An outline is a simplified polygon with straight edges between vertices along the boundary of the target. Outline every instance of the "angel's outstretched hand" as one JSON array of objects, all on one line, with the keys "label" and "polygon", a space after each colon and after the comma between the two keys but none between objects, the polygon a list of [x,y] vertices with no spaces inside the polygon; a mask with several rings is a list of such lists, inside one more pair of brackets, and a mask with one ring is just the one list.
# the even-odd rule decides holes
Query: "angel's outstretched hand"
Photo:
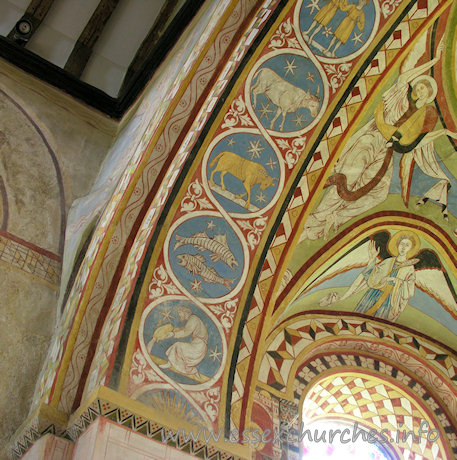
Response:
[{"label": "angel's outstretched hand", "polygon": [[369,264],[370,264],[375,261],[380,252],[380,248],[376,248],[376,244],[375,241],[370,241],[368,245],[368,252]]}]

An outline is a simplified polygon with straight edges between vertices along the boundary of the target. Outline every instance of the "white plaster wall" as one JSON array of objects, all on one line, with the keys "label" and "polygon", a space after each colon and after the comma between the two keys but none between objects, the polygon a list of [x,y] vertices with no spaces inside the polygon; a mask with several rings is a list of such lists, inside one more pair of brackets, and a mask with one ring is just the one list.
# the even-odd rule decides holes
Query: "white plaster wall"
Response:
[{"label": "white plaster wall", "polygon": [[194,459],[195,457],[177,449],[149,438],[125,427],[121,426],[102,417],[93,422],[76,442],[72,460],[183,460]]}]

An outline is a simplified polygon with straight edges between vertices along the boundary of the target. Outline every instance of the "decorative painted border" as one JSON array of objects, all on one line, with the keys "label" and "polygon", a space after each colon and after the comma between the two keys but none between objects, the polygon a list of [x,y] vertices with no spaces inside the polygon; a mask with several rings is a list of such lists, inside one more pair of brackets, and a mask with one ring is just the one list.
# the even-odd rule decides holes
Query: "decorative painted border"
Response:
[{"label": "decorative painted border", "polygon": [[[142,276],[140,272],[145,267],[141,267],[147,254],[146,252],[154,235],[151,231],[159,222],[163,225],[160,217],[169,193],[184,165],[184,161],[192,154],[198,136],[212,113],[216,102],[228,84],[232,75],[247,52],[253,41],[262,30],[262,25],[270,16],[279,3],[266,0],[244,35],[231,55],[231,59],[226,65],[221,75],[222,81],[217,84],[207,99],[181,148],[169,170],[169,175],[165,178],[163,187],[169,187],[164,196],[160,190],[158,193],[142,222],[142,226],[130,251],[129,256],[125,264],[125,270],[122,276],[122,283],[118,287],[113,303],[117,307],[111,310],[104,328],[95,359],[96,365],[91,371],[90,382],[84,391],[89,392],[98,384],[105,384],[107,378],[109,378],[114,365],[113,354],[123,354],[117,349],[118,343],[125,350],[127,339],[125,329],[120,340],[118,331],[120,331],[125,317],[125,311],[131,301],[135,284],[132,280]],[[118,385],[111,381],[110,385]]]},{"label": "decorative painted border", "polygon": [[105,387],[99,387],[78,411],[70,417],[46,404],[41,404],[20,429],[9,447],[10,458],[19,459],[39,438],[48,433],[71,440],[76,441],[89,425],[99,417],[104,417],[117,423],[156,440],[162,442],[162,433],[165,439],[169,434],[168,445],[208,460],[242,460],[250,457],[250,449],[245,446],[226,442],[222,439],[218,441],[211,440],[207,442],[201,437],[196,441],[183,439],[182,430],[176,440],[172,439],[179,431],[184,429],[186,435],[192,428],[200,428],[172,416],[167,419],[167,424],[162,423],[162,413]]},{"label": "decorative painted border", "polygon": [[[119,223],[115,229],[89,299],[86,301],[87,310],[84,314],[79,329],[72,361],[62,384],[65,388],[65,398],[58,402],[60,408],[69,411],[76,408],[84,388],[84,382],[77,377],[88,373],[96,341],[92,339],[94,334],[99,334],[122,273],[123,265],[132,245],[133,236],[138,230],[153,197],[157,194],[156,204],[160,209],[165,201],[164,196],[170,191],[177,174],[172,177],[165,170],[172,171],[177,166],[182,167],[186,154],[202,128],[206,118],[211,112],[213,104],[236,68],[240,59],[247,50],[253,38],[252,34],[244,37],[233,60],[228,63],[222,72],[221,79],[209,100],[209,104],[202,113],[203,118],[194,123],[194,130],[184,143],[184,152],[176,154],[179,143],[183,141],[181,133],[186,131],[185,125],[194,121],[193,111],[202,98],[206,98],[207,85],[220,69],[219,63],[232,41],[236,39],[245,18],[249,16],[255,0],[246,0],[237,3],[226,24],[216,37],[200,64],[187,88],[182,95],[156,143],[142,177],[138,182]],[[50,392],[56,369],[52,362],[55,356],[61,355],[66,338],[64,326],[55,341],[49,365],[44,377],[48,382],[35,397],[36,402],[44,392]],[[258,28],[265,21],[277,2],[270,2],[270,9],[262,9],[253,24]],[[75,284],[74,293],[79,297],[68,300],[71,303],[80,302],[84,284]],[[157,188],[163,183],[153,182],[160,176],[167,189],[161,191]],[[88,279],[90,271],[83,271],[79,281]],[[150,149],[145,139],[143,139],[143,149]],[[72,322],[74,318],[67,318],[66,327]],[[116,265],[114,278],[110,278]],[[170,164],[170,158],[175,158],[174,163]],[[153,133],[149,132],[147,139],[150,139]],[[122,286],[121,293],[126,288]]]},{"label": "decorative painted border", "polygon": [[25,272],[45,281],[55,288],[59,288],[61,268],[61,257],[25,241],[5,231],[0,230],[0,261],[8,264]]},{"label": "decorative painted border", "polygon": [[273,306],[272,297],[280,286],[281,276],[286,267],[285,264],[298,239],[297,227],[304,219],[318,197],[317,193],[323,184],[323,178],[337,159],[335,155],[328,161],[328,157],[323,159],[322,150],[335,154],[343,139],[342,135],[354,129],[354,114],[361,111],[361,102],[368,97],[373,97],[373,85],[381,82],[374,77],[378,75],[382,77],[391,72],[394,63],[399,61],[393,58],[404,55],[408,50],[419,33],[419,23],[422,23],[422,29],[429,27],[439,14],[451,4],[447,0],[441,3],[412,1],[402,9],[403,21],[396,25],[392,20],[390,24],[392,34],[387,34],[385,43],[373,59],[355,86],[346,88],[346,106],[342,106],[328,122],[327,138],[317,141],[311,150],[311,158],[306,170],[307,174],[297,183],[298,187],[291,196],[289,207],[278,226],[268,251],[262,269],[259,269],[258,282],[252,289],[247,302],[245,315],[248,319],[244,325],[242,339],[239,344],[238,363],[232,366],[233,373],[230,380],[233,388],[229,388],[226,403],[226,416],[228,420],[231,405],[243,398],[244,408],[241,412],[242,418],[248,416],[252,396],[244,390],[249,387],[256,364],[251,359],[262,340],[262,332],[266,316],[264,309],[266,305]]}]

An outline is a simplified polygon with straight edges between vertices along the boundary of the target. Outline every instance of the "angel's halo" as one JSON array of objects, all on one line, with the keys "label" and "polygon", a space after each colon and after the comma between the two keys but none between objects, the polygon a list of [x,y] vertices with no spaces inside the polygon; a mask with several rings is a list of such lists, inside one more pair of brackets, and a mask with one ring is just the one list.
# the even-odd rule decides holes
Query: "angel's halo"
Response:
[{"label": "angel's halo", "polygon": [[431,88],[431,93],[425,101],[426,105],[432,102],[436,97],[438,89],[437,84],[434,78],[428,75],[420,75],[412,80],[410,84],[414,91],[414,87],[419,83],[423,81],[427,81]]},{"label": "angel's halo", "polygon": [[400,231],[396,233],[393,237],[391,237],[388,243],[388,250],[391,255],[395,257],[399,255],[398,248],[399,243],[403,239],[409,239],[412,243],[412,248],[408,252],[406,258],[410,259],[416,255],[420,248],[421,243],[419,238],[415,232],[407,230],[403,230],[405,231]]}]

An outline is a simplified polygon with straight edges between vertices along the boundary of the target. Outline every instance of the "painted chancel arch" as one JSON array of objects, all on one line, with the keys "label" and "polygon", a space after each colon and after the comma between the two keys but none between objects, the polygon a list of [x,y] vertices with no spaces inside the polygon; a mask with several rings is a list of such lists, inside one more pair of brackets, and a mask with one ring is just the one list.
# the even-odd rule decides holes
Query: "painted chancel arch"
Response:
[{"label": "painted chancel arch", "polygon": [[[303,165],[305,148],[308,152],[313,143],[309,140],[299,142],[281,135],[281,129],[274,124],[274,130],[264,126],[260,121],[260,115],[251,116],[247,106],[254,100],[246,101],[246,88],[241,81],[234,89],[231,96],[219,114],[201,148],[196,154],[193,167],[189,172],[175,198],[176,202],[180,203],[175,209],[175,214],[169,213],[166,218],[164,228],[176,229],[174,222],[184,221],[186,214],[199,212],[201,217],[194,216],[196,232],[185,236],[196,240],[183,246],[190,257],[188,267],[184,269],[193,277],[182,293],[182,286],[173,282],[173,267],[162,276],[161,267],[167,267],[167,259],[176,248],[175,234],[168,242],[167,250],[161,255],[159,244],[154,253],[155,267],[150,265],[142,288],[148,302],[155,297],[156,285],[166,289],[175,289],[181,293],[199,298],[199,293],[191,288],[191,282],[197,290],[198,282],[206,286],[209,293],[212,284],[222,291],[225,287],[223,279],[230,280],[231,268],[225,267],[225,277],[221,277],[221,273],[213,259],[225,251],[235,254],[235,250],[230,247],[228,232],[220,229],[214,234],[199,227],[197,220],[209,214],[225,221],[238,235],[241,231],[243,250],[252,266],[260,262],[259,245],[266,229],[272,228],[270,222],[273,216],[277,216],[279,204],[284,202],[288,185],[293,182],[298,166]],[[403,57],[407,55],[404,47],[412,34],[404,31],[403,38],[384,42],[385,49],[379,52],[379,66],[366,68],[364,78],[357,81],[356,87],[352,82],[352,90],[349,97],[328,130],[327,138],[319,142],[319,149],[315,148],[309,166],[315,176],[320,173],[319,165],[323,165],[331,150],[331,146],[341,139],[345,129],[351,126],[351,118],[365,96],[373,98],[373,82],[378,78],[384,82],[388,73],[393,65],[395,53]],[[284,178],[279,178],[284,184],[283,191],[275,207],[258,207],[252,212],[249,208],[260,194],[262,186],[269,191],[275,187],[274,178],[269,172],[268,160],[263,164],[259,157],[267,153],[274,159],[269,165],[281,164],[284,172]],[[224,292],[228,297],[213,306],[216,316],[221,318],[233,309],[245,304],[253,274],[252,269],[245,277],[246,288],[231,298],[227,288]],[[251,163],[245,163],[254,171],[249,175],[260,174],[267,181],[270,176],[272,184],[259,185],[252,182],[235,170],[237,164],[247,160]],[[223,184],[229,193],[223,198],[213,190],[208,191],[198,184],[210,184],[210,180],[222,189],[221,173],[225,171],[230,180]],[[278,56],[282,53],[274,37],[265,41],[265,49],[259,53],[267,58],[272,48],[278,50]],[[228,145],[230,139],[236,143],[214,152],[210,147],[212,138],[224,139]],[[313,184],[310,178],[301,188],[303,203],[312,189]],[[238,346],[229,326],[224,332],[230,348]],[[236,153],[236,148],[244,144],[240,136],[236,131],[243,132],[249,128],[243,152]],[[226,156],[230,165],[220,165],[215,159],[225,151],[232,153]],[[216,235],[226,236],[227,246],[219,245],[219,249],[215,249]],[[333,97],[328,103],[335,107],[338,99],[335,85]],[[207,156],[210,151],[207,169],[202,168],[200,161]],[[432,17],[423,19],[426,23],[425,29],[432,25]],[[342,88],[347,88],[349,84],[341,79]],[[309,134],[310,139],[317,139],[317,133]],[[288,58],[291,64],[293,53],[289,53]],[[276,146],[272,151],[268,151],[272,143]],[[223,296],[219,293],[214,296],[218,300]],[[130,342],[135,343],[133,330]],[[283,15],[281,25],[288,20]],[[283,78],[288,69],[286,61]],[[244,204],[233,201],[245,199]],[[125,386],[128,382],[120,382],[120,386]],[[229,400],[222,399],[222,403],[227,404]],[[239,312],[231,318],[239,318]],[[291,8],[285,12],[292,15]],[[202,257],[197,258],[198,252],[202,253]],[[227,380],[225,375],[220,384]],[[239,319],[232,319],[234,325]],[[252,61],[249,66],[256,67]],[[322,120],[318,126],[325,125]],[[404,30],[403,22],[399,27]],[[221,420],[226,418],[220,413]],[[243,394],[241,388],[238,393]],[[285,118],[287,123],[287,112]]]},{"label": "painted chancel arch", "polygon": [[[309,271],[320,271],[322,264],[334,264],[325,254],[332,245],[337,244],[361,224],[369,226],[370,222],[393,221],[400,224],[406,223],[412,231],[432,222],[436,226],[430,230],[430,235],[442,234],[442,240],[430,251],[443,251],[455,255],[455,219],[448,206],[454,202],[448,184],[453,182],[453,174],[448,174],[447,161],[454,153],[451,137],[442,137],[440,121],[433,128],[437,133],[434,141],[437,168],[433,174],[410,153],[400,165],[398,155],[393,157],[377,185],[384,194],[376,197],[377,202],[369,202],[356,211],[357,206],[351,204],[364,197],[351,196],[346,203],[356,212],[343,216],[346,206],[345,201],[336,191],[336,185],[328,184],[320,195],[315,194],[325,183],[327,176],[332,175],[332,168],[339,155],[348,158],[347,150],[366,141],[363,137],[374,120],[374,111],[382,102],[381,94],[392,88],[399,76],[400,68],[386,58],[406,36],[409,47],[403,46],[403,56],[411,58],[421,48],[430,50],[416,64],[421,65],[425,64],[431,74],[436,71],[438,94],[442,94],[439,72],[442,68],[437,58],[440,37],[448,33],[445,24],[448,10],[441,19],[430,21],[420,32],[408,28],[409,20],[404,20],[386,46],[388,53],[379,52],[376,61],[377,66],[371,65],[348,96],[344,106],[346,110],[341,110],[327,129],[326,137],[319,144],[305,174],[296,190],[268,252],[260,277],[262,283],[257,287],[251,309],[253,322],[256,309],[268,308],[266,315],[270,320],[259,319],[261,324],[270,324],[270,331],[276,327],[278,319],[273,313],[281,304],[285,309],[298,291],[298,271],[304,261],[314,262],[313,268],[308,264]],[[447,284],[447,277],[453,278],[455,262],[448,259],[447,265],[450,275],[443,275],[450,292],[449,303],[436,301],[436,295],[429,295],[416,288],[424,310],[429,305],[438,307],[438,317],[442,315],[441,320],[424,333],[434,335],[443,325],[455,325],[453,283]],[[259,356],[257,346],[270,332],[259,328],[256,336],[251,327],[245,327],[241,349],[252,350]],[[379,80],[381,91],[377,92],[369,85],[376,74],[384,75]],[[452,347],[454,333],[450,331],[439,339]],[[244,375],[249,377],[259,371],[260,358]],[[330,144],[333,159],[324,165],[321,158],[326,158]],[[415,316],[402,323],[415,329]],[[244,353],[239,362],[240,370],[247,365]],[[368,100],[364,111],[358,111],[361,100]],[[304,308],[309,311],[314,309],[324,311],[315,302],[313,307]],[[348,249],[353,245],[350,238],[344,241]],[[348,113],[356,114],[351,125]],[[404,173],[404,180],[398,178],[399,169]],[[343,211],[336,219],[334,209]],[[295,313],[303,310],[303,305],[297,306]],[[357,302],[347,309],[353,312]],[[330,301],[326,308],[332,309]],[[344,173],[351,173],[350,167]],[[380,145],[388,143],[384,139]]]},{"label": "painted chancel arch", "polygon": [[[429,1],[416,2],[360,1],[352,37],[324,37],[324,27],[332,28],[345,17],[343,8],[322,27],[303,22],[301,12],[314,4],[323,10],[325,2],[274,2],[256,15],[258,29],[247,31],[242,40],[246,48],[235,50],[226,68],[235,71],[229,83],[222,73],[214,87],[225,89],[208,101],[203,114],[161,172],[163,182],[154,189],[146,177],[134,178],[145,196],[157,195],[143,206],[134,231],[126,232],[128,215],[119,214],[119,231],[129,242],[117,268],[118,280],[110,285],[110,298],[102,307],[95,275],[85,264],[75,285],[80,290],[69,297],[73,308],[84,295],[84,308],[68,309],[78,313],[70,343],[76,343],[77,353],[69,351],[64,332],[55,346],[55,362],[65,355],[61,369],[50,365],[41,394],[64,411],[102,385],[129,396],[145,393],[141,404],[152,407],[168,399],[163,391],[149,395],[149,388],[169,388],[187,397],[175,401],[203,416],[215,430],[246,427],[252,421],[261,426],[261,413],[272,413],[272,424],[294,403],[294,380],[300,364],[338,337],[339,355],[364,346],[373,354],[407,355],[410,374],[425,365],[424,385],[432,387],[433,378],[444,384],[436,396],[441,406],[457,408],[455,393],[456,358],[452,323],[452,288],[455,284],[455,193],[452,159],[452,142],[444,134],[433,140],[434,149],[414,154],[407,152],[402,163],[383,135],[403,114],[386,114],[376,135],[378,149],[374,164],[380,167],[389,154],[378,182],[345,200],[335,178],[326,184],[328,176],[351,175],[344,165],[355,166],[348,148],[367,144],[368,133],[385,98],[411,96],[408,87],[394,88],[406,60],[411,71],[437,57],[442,39],[451,36],[445,21],[456,11],[451,1]],[[399,242],[410,245],[396,269],[386,268],[391,278],[416,276],[415,266],[433,271],[442,286],[448,286],[445,300],[428,286],[414,284],[415,295],[404,294],[400,303],[387,300],[408,289],[392,279],[392,292],[384,299],[361,299],[371,289],[361,271],[387,265],[400,255]],[[426,69],[430,86],[424,106],[437,122],[420,135],[438,132],[444,126],[433,100],[435,80],[438,103],[444,87],[437,62]],[[414,331],[408,314],[422,305],[433,305],[434,322]],[[101,307],[96,348],[88,352],[91,333],[86,333],[93,304]],[[337,304],[357,278],[368,284],[338,310]],[[446,322],[449,330],[432,341],[426,336]],[[96,267],[106,268],[111,254],[106,245],[107,260],[94,258]],[[433,169],[427,161],[434,158],[438,167]],[[362,209],[356,209],[360,199],[367,201]],[[409,238],[399,238],[400,232],[409,232]],[[137,205],[125,200],[127,210]],[[258,386],[272,395],[259,394]],[[334,286],[343,276],[346,284]],[[446,47],[443,62],[450,58]],[[356,167],[356,180],[363,177]],[[70,313],[66,324],[74,324]],[[282,446],[270,446],[275,453]],[[286,94],[278,98],[279,88]]]},{"label": "painted chancel arch", "polygon": [[[289,429],[299,430],[298,416],[299,408],[322,380],[335,381],[341,372],[347,376],[341,387],[354,380],[358,374],[371,374],[378,383],[397,386],[404,389],[428,415],[424,420],[434,419],[448,452],[456,452],[457,444],[454,409],[456,402],[452,380],[446,384],[450,370],[446,364],[439,364],[440,359],[446,355],[448,363],[455,362],[455,356],[447,350],[439,349],[435,344],[410,335],[404,330],[392,327],[380,322],[364,320],[346,315],[322,314],[296,315],[281,325],[268,340],[264,358],[259,370],[257,386],[270,393],[274,399],[291,401],[288,407],[297,415],[289,418]],[[378,427],[387,427],[378,417],[388,415],[384,407],[378,403],[367,401],[366,397],[359,399],[371,409],[366,411],[368,418],[373,417]],[[325,419],[327,409],[332,411],[337,403],[331,392],[325,391],[327,398],[331,397],[332,401],[326,403],[316,402],[314,397],[310,398],[309,407]],[[391,410],[388,420],[399,428],[404,424],[404,416],[411,415],[407,410],[402,409],[395,415],[389,402]],[[350,412],[355,410],[348,419],[363,421],[358,405],[353,401],[348,406]],[[408,447],[421,448],[416,453],[428,459],[424,443]],[[339,393],[346,405],[349,392],[345,390]],[[434,363],[422,360],[425,356],[438,360]],[[337,409],[335,415],[347,414],[343,409]],[[379,388],[374,393],[384,394]],[[365,391],[362,385],[357,392]],[[409,458],[407,453],[399,458]],[[291,451],[296,452],[298,444]]]},{"label": "painted chancel arch", "polygon": [[[436,352],[440,342],[426,344],[416,334],[421,333],[424,338],[428,336],[450,345],[433,356],[442,358],[454,366],[457,362],[453,351],[455,315],[454,276],[453,272],[455,251],[449,250],[449,238],[434,223],[415,220],[411,216],[385,215],[377,227],[375,217],[357,222],[353,229],[340,233],[339,238],[327,242],[314,258],[310,258],[285,287],[276,305],[275,325],[269,335],[257,376],[262,388],[267,388],[277,397],[298,401],[326,373],[336,374],[347,366],[351,375],[355,368],[370,369],[382,379],[393,378],[424,397],[420,402],[436,417],[447,411],[448,420],[440,429],[446,437],[450,433],[448,450],[456,452],[455,421],[451,407],[456,405],[454,384],[447,365],[439,366],[422,361],[430,345]],[[360,312],[360,305],[369,303],[372,308],[377,301],[372,294],[375,289],[383,290],[384,286],[373,284],[368,273],[363,273],[369,265],[362,262],[368,254],[368,245],[376,246],[376,257],[380,263],[393,257],[398,259],[398,247],[402,237],[410,240],[404,254],[414,259],[415,270],[402,278],[411,282],[412,291],[405,289],[411,295],[397,318],[385,317],[376,310]],[[429,292],[420,279],[424,275],[431,280],[434,269],[445,284],[439,290],[441,294]],[[408,334],[392,327],[394,322],[410,327]],[[354,268],[357,264],[365,266],[356,274]],[[420,261],[424,255],[430,266],[423,265]],[[409,453],[401,451],[399,458],[408,458]],[[347,257],[354,257],[354,265],[347,263]],[[421,450],[424,459],[433,454]],[[368,317],[381,322],[376,326]],[[343,280],[351,280],[345,289]],[[449,293],[448,302],[444,300],[445,293]],[[378,265],[374,261],[369,271]],[[418,293],[418,298],[414,298],[414,290]],[[426,316],[418,320],[424,311]],[[437,373],[429,373],[432,367]],[[354,311],[358,316],[349,316]],[[387,219],[391,225],[384,225]],[[412,315],[405,314],[410,309]]]}]

